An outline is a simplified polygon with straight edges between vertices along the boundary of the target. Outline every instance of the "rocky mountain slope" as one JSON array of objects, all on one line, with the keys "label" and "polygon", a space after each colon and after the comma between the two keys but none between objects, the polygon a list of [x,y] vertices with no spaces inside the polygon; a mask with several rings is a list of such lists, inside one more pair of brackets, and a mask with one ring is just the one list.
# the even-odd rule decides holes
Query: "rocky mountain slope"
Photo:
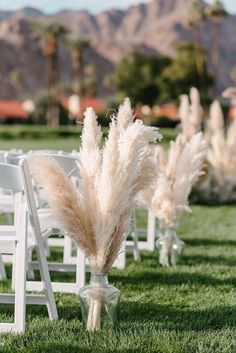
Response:
[{"label": "rocky mountain slope", "polygon": [[[2,54],[0,62],[0,98],[9,98],[17,95],[25,97],[34,95],[44,90],[46,85],[44,61],[39,43],[32,35],[30,22],[42,20],[55,20],[64,23],[75,35],[89,38],[92,46],[88,52],[86,60],[95,64],[97,68],[100,95],[106,93],[106,88],[103,84],[103,78],[105,74],[112,72],[115,63],[134,49],[138,49],[147,52],[157,52],[174,56],[176,44],[181,41],[191,39],[192,34],[186,25],[188,6],[192,0],[153,0],[146,4],[140,4],[131,7],[124,11],[113,9],[106,11],[94,16],[85,11],[61,11],[50,17],[35,9],[27,8],[14,12],[0,12],[0,50]],[[230,71],[236,64],[236,16],[231,15],[222,22],[221,35],[221,59],[220,86],[222,90],[230,84]],[[64,83],[72,80],[73,74],[70,54],[67,48],[60,46],[60,65],[61,79]],[[211,25],[202,25],[201,32],[202,41],[205,47],[211,50]],[[16,87],[9,79],[10,72],[17,68],[22,74],[22,82]]]}]

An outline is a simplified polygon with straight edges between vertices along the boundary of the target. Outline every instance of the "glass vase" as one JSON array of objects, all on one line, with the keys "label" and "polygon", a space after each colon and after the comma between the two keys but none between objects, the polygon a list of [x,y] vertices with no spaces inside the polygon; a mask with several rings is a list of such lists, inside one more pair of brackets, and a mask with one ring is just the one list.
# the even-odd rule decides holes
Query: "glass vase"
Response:
[{"label": "glass vase", "polygon": [[159,230],[158,238],[156,244],[156,245],[159,251],[159,261],[162,266],[166,266],[167,267],[171,266],[175,266],[178,258],[179,256],[182,252],[184,246],[184,242],[179,239],[176,234],[176,230],[173,228],[162,228],[160,229]]},{"label": "glass vase", "polygon": [[91,274],[91,277],[89,285],[87,285],[80,289],[79,294],[80,301],[82,310],[82,316],[83,322],[88,331],[96,331],[101,329],[105,327],[110,327],[114,326],[117,321],[120,296],[120,291],[116,288],[108,283],[108,279],[106,275],[95,275]]}]

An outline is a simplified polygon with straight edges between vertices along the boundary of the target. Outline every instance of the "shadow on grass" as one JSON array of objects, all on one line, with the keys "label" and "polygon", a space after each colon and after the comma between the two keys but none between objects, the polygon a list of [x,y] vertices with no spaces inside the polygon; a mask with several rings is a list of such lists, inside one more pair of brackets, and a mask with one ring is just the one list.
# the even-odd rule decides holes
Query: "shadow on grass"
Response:
[{"label": "shadow on grass", "polygon": [[188,255],[183,255],[182,260],[185,265],[190,266],[202,265],[206,264],[217,265],[232,267],[236,266],[236,256],[235,258],[229,257],[215,256],[195,255],[193,253],[193,255],[186,256]]},{"label": "shadow on grass", "polygon": [[[56,298],[56,302],[57,306],[59,319],[62,319],[67,321],[76,320],[82,321],[82,317],[80,305],[76,298],[74,296],[73,301],[66,301],[63,297],[63,305],[61,299]],[[49,317],[47,309],[45,305],[26,305],[26,318],[27,322],[31,322],[32,318],[44,319],[49,320]],[[12,303],[8,305],[1,305],[0,312],[0,322],[3,317],[5,322],[10,322],[13,320],[14,312],[14,307]]]},{"label": "shadow on grass", "polygon": [[141,273],[126,277],[121,274],[120,276],[114,275],[110,276],[110,282],[113,283],[120,282],[123,284],[131,284],[139,286],[140,283],[147,285],[149,284],[152,286],[160,284],[169,286],[170,285],[180,286],[184,284],[190,284],[188,285],[196,284],[210,286],[230,285],[236,286],[236,277],[225,278],[225,279],[216,278],[202,274],[185,272],[173,273],[168,273],[166,269],[165,271],[157,273],[153,272],[144,271]]},{"label": "shadow on grass", "polygon": [[[125,349],[116,348],[118,349],[110,348],[105,348],[104,346],[99,348],[96,343],[92,348],[86,347],[84,346],[82,342],[72,343],[64,342],[66,343],[46,343],[44,342],[36,348],[34,346],[34,350],[29,352],[36,353],[89,353],[140,353],[140,352],[139,348],[135,349],[123,348]],[[12,353],[12,350],[1,350],[1,348],[0,347],[0,352],[3,353]]]},{"label": "shadow on grass", "polygon": [[129,303],[123,303],[121,307],[121,322],[140,324],[149,321],[155,321],[155,325],[156,329],[174,330],[181,331],[196,331],[196,332],[204,330],[219,330],[227,327],[231,328],[236,327],[236,306],[218,306],[210,309],[202,310],[194,310],[168,305],[159,305],[151,303],[127,302]]},{"label": "shadow on grass", "polygon": [[200,238],[196,238],[194,239],[188,239],[184,240],[187,246],[235,246],[236,248],[236,241],[232,240],[220,240],[210,239]]},{"label": "shadow on grass", "polygon": [[[82,317],[81,310],[79,302],[76,297],[73,297],[71,301],[66,301],[63,297],[63,304],[60,298],[59,300],[56,296],[56,301],[58,312],[59,320],[62,319],[67,321],[76,320],[82,321]],[[48,314],[47,309],[45,306],[28,306],[27,309],[27,313],[29,316],[41,318],[48,318]]]}]

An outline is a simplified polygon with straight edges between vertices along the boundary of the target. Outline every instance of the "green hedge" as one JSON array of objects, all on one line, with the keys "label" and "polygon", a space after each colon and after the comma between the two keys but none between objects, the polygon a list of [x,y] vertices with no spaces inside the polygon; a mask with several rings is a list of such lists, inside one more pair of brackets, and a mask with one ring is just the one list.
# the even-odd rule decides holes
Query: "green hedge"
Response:
[{"label": "green hedge", "polygon": [[180,120],[172,120],[168,118],[169,117],[162,115],[164,116],[157,116],[159,117],[153,116],[147,116],[145,119],[145,121],[147,121],[149,125],[154,126],[161,128],[175,128],[180,122]]},{"label": "green hedge", "polygon": [[[8,125],[4,125],[0,127],[0,140],[21,139],[30,139],[28,140],[37,139],[46,139],[69,138],[76,138],[81,135],[82,128],[81,125],[76,126],[52,128],[40,125],[36,126],[28,125],[16,126]],[[107,128],[103,128],[103,134],[105,138],[107,135]]]},{"label": "green hedge", "polygon": [[[4,125],[0,127],[0,140],[34,140],[48,139],[69,138],[75,138],[80,137],[82,129],[81,125],[77,126],[63,127],[55,128],[51,128],[44,126],[38,125],[40,126],[24,125],[20,126]],[[160,131],[163,136],[163,142],[167,144],[170,140],[174,140],[178,132],[178,129],[160,128]],[[107,137],[108,128],[103,127],[103,136]]]},{"label": "green hedge", "polygon": [[26,125],[18,126],[9,126],[5,125],[0,127],[0,139],[8,140],[11,139],[55,139],[60,137],[67,138],[73,137],[77,137],[81,135],[81,127],[77,126],[71,127],[67,127],[51,128],[44,126],[30,126]]}]

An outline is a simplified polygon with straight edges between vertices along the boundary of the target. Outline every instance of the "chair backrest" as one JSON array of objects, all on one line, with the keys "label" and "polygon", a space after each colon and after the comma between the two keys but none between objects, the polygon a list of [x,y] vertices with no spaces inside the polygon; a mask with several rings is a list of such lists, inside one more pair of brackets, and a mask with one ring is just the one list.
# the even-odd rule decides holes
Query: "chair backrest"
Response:
[{"label": "chair backrest", "polygon": [[[53,157],[64,170],[67,175],[72,176],[78,177],[79,176],[78,172],[77,163],[79,160],[78,156],[75,156],[68,154],[53,153],[43,152],[38,151],[36,155],[42,156]],[[31,154],[18,153],[7,152],[4,156],[5,162],[14,165],[19,165],[20,161],[22,158],[26,159],[30,157]]]},{"label": "chair backrest", "polygon": [[[14,224],[17,224],[18,212],[23,205],[23,201],[24,185],[22,175],[19,166],[16,166],[5,163],[0,163],[0,187],[3,188],[3,194],[7,189],[7,191],[11,191],[12,195],[12,204],[14,211],[15,216],[14,219]],[[0,204],[1,202],[1,194],[0,196]]]},{"label": "chair backrest", "polygon": [[31,154],[57,154],[68,155],[68,153],[61,150],[51,150],[43,149],[41,150],[29,150],[28,153]]},{"label": "chair backrest", "polygon": [[78,167],[77,163],[79,162],[78,156],[66,155],[56,154],[52,154],[49,153],[45,154],[39,154],[54,158],[61,167],[62,168],[63,168],[65,172],[68,176],[79,177]]},{"label": "chair backrest", "polygon": [[0,163],[0,186],[4,189],[9,189],[13,191],[14,192],[19,192],[24,190],[24,186],[20,169],[18,166],[8,164],[4,163]]},{"label": "chair backrest", "polygon": [[6,163],[18,166],[21,158],[26,157],[24,156],[28,156],[25,153],[21,152],[6,152],[4,156],[4,159]]},{"label": "chair backrest", "polygon": [[[37,211],[34,194],[31,175],[29,170],[28,163],[26,159],[21,159],[18,166],[13,165],[5,163],[0,163],[0,187],[11,190],[15,193],[19,193],[23,194],[24,193],[26,201],[28,214],[29,214],[29,218],[34,234],[39,242],[41,238],[41,231]],[[19,199],[18,197],[16,207],[19,206]]]},{"label": "chair backrest", "polygon": [[32,179],[27,159],[21,159],[19,163],[19,167],[21,172],[23,184],[24,186],[24,191],[27,203],[27,208],[29,216],[29,218],[32,228],[34,235],[39,243],[42,239],[41,235],[41,231],[37,210],[35,196],[32,183]]},{"label": "chair backrest", "polygon": [[5,150],[0,150],[0,163],[4,163],[5,162],[4,157],[4,155],[8,152]]}]

